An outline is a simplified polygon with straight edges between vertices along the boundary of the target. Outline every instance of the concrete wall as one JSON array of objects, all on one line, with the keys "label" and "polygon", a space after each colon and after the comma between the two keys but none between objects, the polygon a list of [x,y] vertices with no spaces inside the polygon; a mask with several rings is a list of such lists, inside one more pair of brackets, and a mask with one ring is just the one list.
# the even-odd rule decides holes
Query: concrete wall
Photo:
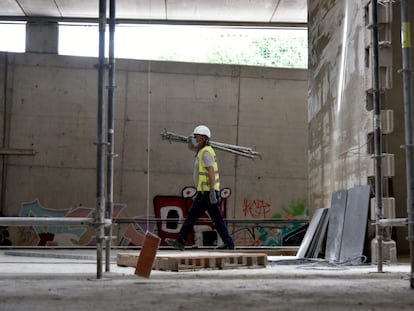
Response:
[{"label": "concrete wall", "polygon": [[[309,15],[309,46],[310,50],[309,71],[309,88],[308,111],[310,145],[309,146],[309,205],[311,210],[330,206],[331,195],[334,191],[348,189],[355,186],[369,184],[374,186],[374,178],[371,173],[373,146],[372,132],[373,124],[372,82],[371,61],[370,1],[318,0],[320,1],[308,1]],[[406,206],[405,155],[400,146],[404,144],[404,113],[402,99],[402,80],[398,71],[401,67],[400,14],[400,2],[378,6],[379,30],[379,41],[388,43],[380,48],[380,69],[381,109],[392,111],[393,115],[392,121],[393,127],[389,133],[384,131],[382,152],[394,156],[392,164],[395,168],[390,174],[386,173],[387,168],[383,166],[384,179],[383,186],[383,195],[396,200],[396,217],[407,217]],[[405,228],[394,229],[399,252],[404,253],[408,252],[408,244],[405,239]],[[387,124],[383,121],[383,130]],[[375,186],[372,189],[374,197]]]},{"label": "concrete wall", "polygon": [[[306,211],[299,215],[289,209],[296,200],[307,200],[307,125],[306,116],[307,72],[303,70],[276,69],[235,66],[118,60],[116,66],[115,154],[114,202],[127,205],[120,218],[130,218],[154,214],[152,200],[155,195],[180,195],[183,187],[192,185],[193,154],[182,144],[164,142],[159,134],[166,129],[185,135],[190,134],[195,126],[202,123],[211,127],[213,140],[252,147],[263,154],[262,160],[251,160],[217,150],[223,188],[230,187],[233,193],[228,203],[228,217],[233,218],[266,218],[278,214],[282,217],[303,217]],[[1,131],[4,148],[32,149],[37,153],[33,156],[11,155],[2,157],[3,168],[1,213],[7,216],[18,216],[23,203],[35,201],[46,208],[67,210],[78,206],[94,208],[96,197],[96,169],[97,105],[97,59],[26,53],[22,54],[0,54]]]},{"label": "concrete wall", "polygon": [[309,34],[310,40],[309,77],[310,81],[309,86],[308,113],[310,142],[309,151],[309,171],[310,203],[311,209],[329,206],[332,192],[336,190],[346,189],[367,183],[367,163],[368,159],[367,146],[368,112],[366,108],[364,28],[364,8],[360,2],[345,1],[309,1]]}]

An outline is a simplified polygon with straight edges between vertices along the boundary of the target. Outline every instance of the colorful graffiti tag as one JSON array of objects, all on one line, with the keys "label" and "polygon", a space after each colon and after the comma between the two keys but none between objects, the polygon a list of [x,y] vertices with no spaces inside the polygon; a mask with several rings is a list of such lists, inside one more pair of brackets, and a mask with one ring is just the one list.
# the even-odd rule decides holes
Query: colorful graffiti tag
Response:
[{"label": "colorful graffiti tag", "polygon": [[269,217],[270,211],[270,207],[271,205],[263,200],[257,200],[249,201],[248,199],[244,199],[243,202],[244,207],[243,210],[244,216],[249,216],[253,218],[265,218]]},{"label": "colorful graffiti tag", "polygon": [[[93,228],[85,226],[65,226],[49,225],[47,226],[29,226],[25,227],[9,228],[10,231],[17,230],[17,233],[12,235],[12,245],[21,246],[92,246],[96,244],[95,237],[96,234]],[[24,217],[92,217],[94,209],[82,206],[66,209],[53,209],[42,206],[39,199],[32,200],[34,201],[22,203],[19,216]],[[126,207],[126,205],[120,204],[115,204],[113,215],[115,220]]]},{"label": "colorful graffiti tag", "polygon": [[[305,207],[304,200],[294,200],[287,205],[282,206],[283,214],[279,213],[273,214],[270,218],[271,212],[271,204],[262,199],[256,199],[250,200],[246,198],[243,201],[243,214],[246,218],[256,220],[240,226],[235,223],[234,238],[237,245],[259,246],[282,246],[289,245],[291,246],[300,245],[307,228],[308,221],[299,221],[296,219],[302,219],[309,216],[309,212]],[[270,221],[271,218],[275,221]]]},{"label": "colorful graffiti tag", "polygon": [[[299,245],[306,231],[308,221],[299,221],[296,219],[306,217],[308,213],[303,202],[300,199],[282,207],[283,214],[274,214],[270,217],[272,208],[271,204],[261,199],[251,199],[244,198],[242,211],[246,221],[230,221],[229,226],[236,244],[240,246],[268,246]],[[176,236],[192,204],[192,198],[195,194],[195,190],[190,187],[185,187],[180,196],[155,196],[153,201],[154,207],[154,215],[142,215],[127,219],[120,219],[121,213],[127,208],[126,204],[115,203],[113,211],[113,235],[117,237],[113,245],[126,246],[139,246],[143,244],[146,232],[151,232],[157,234],[162,238]],[[37,226],[12,227],[0,227],[0,246],[92,246],[96,245],[96,230],[91,226],[61,226],[57,225]],[[82,206],[64,209],[55,209],[42,206],[39,199],[21,204],[19,216],[26,217],[93,217],[95,209]],[[188,245],[211,246],[221,241],[213,241],[214,225],[206,214],[200,219],[188,241]],[[221,212],[225,219],[227,215],[227,201],[231,194],[230,188],[224,188],[222,192]]]}]

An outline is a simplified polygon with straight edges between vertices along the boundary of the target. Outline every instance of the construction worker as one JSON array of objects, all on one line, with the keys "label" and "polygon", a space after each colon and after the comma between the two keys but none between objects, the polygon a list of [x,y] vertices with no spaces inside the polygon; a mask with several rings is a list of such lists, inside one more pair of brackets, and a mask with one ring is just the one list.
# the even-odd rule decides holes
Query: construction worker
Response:
[{"label": "construction worker", "polygon": [[187,218],[184,222],[177,239],[166,238],[165,241],[168,245],[180,250],[184,250],[187,238],[197,220],[203,213],[207,211],[214,225],[224,244],[218,248],[223,249],[234,250],[234,242],[228,231],[227,226],[220,212],[220,185],[218,167],[215,153],[209,142],[211,137],[211,133],[208,127],[204,125],[199,125],[194,129],[193,134],[188,140],[188,145],[189,149],[196,152],[194,167],[194,181],[197,188],[197,193]]}]

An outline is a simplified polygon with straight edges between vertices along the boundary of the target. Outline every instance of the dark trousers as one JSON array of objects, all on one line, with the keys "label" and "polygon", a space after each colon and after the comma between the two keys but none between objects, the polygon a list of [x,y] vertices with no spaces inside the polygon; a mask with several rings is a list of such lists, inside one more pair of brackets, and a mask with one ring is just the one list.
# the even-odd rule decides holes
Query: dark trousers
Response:
[{"label": "dark trousers", "polygon": [[218,233],[225,244],[230,246],[234,246],[233,240],[228,231],[227,226],[220,212],[219,204],[220,200],[219,192],[216,190],[216,195],[218,203],[216,204],[211,204],[209,197],[209,192],[198,192],[195,198],[191,209],[190,210],[187,218],[184,222],[177,239],[179,242],[185,245],[188,235],[192,231],[195,224],[202,214],[207,211],[210,217],[213,222]]}]

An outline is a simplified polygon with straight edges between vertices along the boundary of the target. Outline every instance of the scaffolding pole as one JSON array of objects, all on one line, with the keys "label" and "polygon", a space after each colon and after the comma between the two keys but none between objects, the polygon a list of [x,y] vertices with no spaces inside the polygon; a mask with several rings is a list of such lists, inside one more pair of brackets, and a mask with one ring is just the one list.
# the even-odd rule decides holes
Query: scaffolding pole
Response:
[{"label": "scaffolding pole", "polygon": [[[108,73],[108,122],[107,139],[108,143],[107,154],[107,182],[106,219],[112,219],[113,211],[113,186],[114,164],[114,121],[115,99],[115,57],[114,53],[115,45],[115,27],[116,21],[115,16],[116,0],[110,0],[109,36],[109,51],[108,66],[109,64]],[[110,272],[110,262],[112,243],[112,226],[106,228],[106,234],[107,238],[106,243],[105,271]]]},{"label": "scaffolding pole", "polygon": [[106,0],[99,0],[99,53],[98,76],[98,109],[97,140],[97,170],[96,201],[97,206],[95,211],[96,225],[96,239],[97,261],[97,279],[102,279],[103,249],[103,245],[105,238],[104,226],[105,212],[105,149],[106,145],[104,132],[105,126],[104,114],[105,110],[104,95],[104,83],[105,79],[104,75],[105,71],[105,41],[106,19]]},{"label": "scaffolding pole", "polygon": [[408,236],[407,238],[409,243],[411,267],[410,283],[410,287],[414,289],[414,166],[413,139],[414,135],[413,130],[413,113],[411,93],[412,84],[411,79],[412,70],[411,66],[411,43],[409,11],[409,0],[401,0],[401,31],[402,53],[402,58],[403,90],[403,94],[405,122],[405,146],[406,162],[407,196],[408,231]]},{"label": "scaffolding pole", "polygon": [[[106,17],[106,0],[99,0],[99,52],[98,75],[98,92],[97,96],[98,100],[97,119],[97,159],[96,190],[96,210],[93,218],[71,217],[0,217],[0,226],[15,226],[54,225],[93,226],[96,230],[97,273],[97,279],[102,279],[103,253],[103,244],[105,240],[109,241],[106,248],[107,252],[106,257],[107,271],[109,271],[110,257],[110,238],[106,238],[105,233],[112,237],[112,216],[113,204],[112,200],[113,194],[113,162],[107,162],[109,180],[107,185],[110,201],[106,209],[105,186],[105,167],[106,161],[105,147],[108,146],[109,159],[113,157],[113,116],[114,118],[113,108],[114,70],[110,71],[109,77],[110,85],[109,87],[108,122],[110,126],[107,139],[112,143],[108,144],[105,140],[105,106],[104,99],[105,87],[104,89],[106,64],[105,63],[105,47]],[[112,32],[111,37],[112,54],[111,63],[111,68],[114,69],[114,62],[113,51],[114,39],[113,35],[115,24],[115,0],[110,0],[111,28]],[[31,156],[34,152],[31,150],[23,152]]]},{"label": "scaffolding pole", "polygon": [[[71,225],[75,226],[94,225],[95,223],[95,218],[75,217],[0,217],[0,226],[32,226],[55,225]],[[112,224],[110,220],[104,220],[103,225],[106,227]]]},{"label": "scaffolding pole", "polygon": [[382,273],[383,269],[382,241],[383,239],[383,228],[378,223],[383,218],[382,197],[382,142],[381,119],[380,87],[379,78],[379,55],[378,32],[378,16],[377,7],[378,5],[377,0],[372,0],[371,5],[372,23],[371,28],[372,40],[371,44],[372,56],[373,99],[374,111],[374,147],[375,155],[374,153],[375,163],[375,208],[376,226],[375,226],[377,245],[377,271]]}]

